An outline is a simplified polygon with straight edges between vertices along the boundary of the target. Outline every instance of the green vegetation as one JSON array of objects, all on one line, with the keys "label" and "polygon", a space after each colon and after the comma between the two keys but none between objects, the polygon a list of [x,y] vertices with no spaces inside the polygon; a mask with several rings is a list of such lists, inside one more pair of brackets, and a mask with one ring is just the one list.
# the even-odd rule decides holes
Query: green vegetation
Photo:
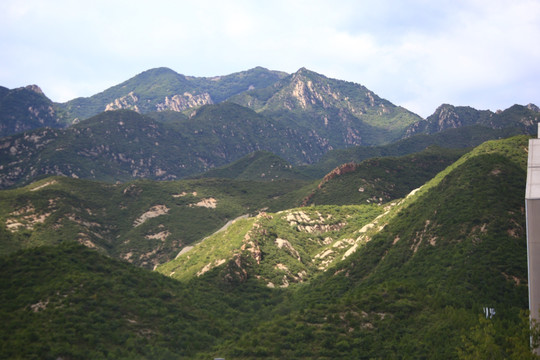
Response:
[{"label": "green vegetation", "polygon": [[219,357],[242,359],[269,358],[306,359],[427,359],[533,359],[528,339],[538,342],[540,329],[528,327],[525,219],[523,200],[528,136],[506,137],[534,132],[538,107],[517,105],[497,113],[444,104],[426,120],[381,98],[359,84],[330,79],[303,68],[291,75],[259,68],[220,77],[200,78],[183,76],[167,68],[152,69],[92,97],[54,105],[36,86],[11,90],[0,87],[0,138],[0,149],[0,189],[0,211],[0,359],[205,359]]},{"label": "green vegetation", "polygon": [[268,320],[266,308],[275,306],[282,298],[280,292],[256,286],[251,282],[243,284],[242,288],[211,282],[187,286],[161,275],[101,256],[96,252],[76,244],[65,244],[53,247],[43,247],[27,250],[2,258],[0,264],[0,316],[2,323],[0,330],[0,359],[183,359],[206,358],[200,355],[213,346],[248,331],[260,321]]},{"label": "green vegetation", "polygon": [[[114,104],[116,99],[120,99],[121,106],[125,109],[137,110],[144,114],[157,111],[161,109],[172,110],[168,107],[166,98],[171,102],[175,96],[180,98],[176,110],[183,110],[202,105],[221,102],[234,95],[252,88],[266,87],[283,77],[283,73],[268,70],[260,67],[224,76],[211,78],[197,77],[190,77],[179,74],[168,68],[156,68],[145,71],[124,82],[88,98],[77,98],[62,104],[56,104],[58,108],[62,110],[64,121],[70,123],[75,119],[83,120],[94,116],[106,110],[107,104]],[[119,109],[116,104],[112,109]]]},{"label": "green vegetation", "polygon": [[46,127],[58,128],[64,125],[58,121],[53,102],[45,96],[39,88],[34,85],[10,90],[0,86],[0,138],[32,129]]},{"label": "green vegetation", "polygon": [[209,178],[227,178],[260,181],[272,181],[286,179],[301,179],[308,180],[307,176],[293,168],[292,165],[283,159],[267,151],[257,151],[227,165],[212,169],[196,177]]},{"label": "green vegetation", "polygon": [[431,147],[421,152],[400,157],[373,158],[357,164],[351,163],[340,166],[330,173],[321,181],[316,189],[305,199],[304,204],[351,204],[374,203],[381,204],[393,200],[404,197],[410,192],[419,187],[438,173],[458,159],[467,150],[455,149],[444,149],[436,147]]},{"label": "green vegetation", "polygon": [[420,117],[379,97],[361,85],[350,82],[332,79],[303,68],[296,72],[266,88],[244,92],[228,100],[251,108],[264,115],[271,118],[298,128],[303,133],[314,132],[318,138],[325,138],[333,148],[342,148],[355,145],[376,145],[400,139],[406,126],[422,119]]},{"label": "green vegetation", "polygon": [[[414,195],[388,209],[375,226],[364,233],[370,239],[354,253],[305,282],[301,281],[287,292],[287,299],[274,309],[272,318],[236,339],[217,346],[210,354],[234,358],[442,358],[471,358],[486,348],[497,352],[496,358],[533,358],[528,349],[529,332],[522,313],[527,307],[527,288],[526,249],[523,199],[527,137],[517,137],[508,140],[489,142],[472,151],[441,173]],[[282,251],[273,239],[282,236],[292,244],[304,265],[310,264],[311,259],[299,244],[310,244],[300,234],[284,233],[275,220],[297,210],[291,210],[280,215],[271,215],[258,222],[261,238],[250,236],[260,249],[260,264],[255,261],[257,252],[246,246],[240,262],[241,268],[263,281],[275,280],[277,285],[285,285],[278,273],[284,263],[295,274],[294,261],[286,261],[292,250]],[[496,309],[493,318],[484,319],[484,308]],[[231,270],[239,273],[238,268],[222,265],[224,279]],[[309,207],[310,219],[316,218],[312,211],[323,213],[320,207]],[[267,248],[274,242],[273,250]]]},{"label": "green vegetation", "polygon": [[322,154],[322,150],[311,151],[312,144],[309,137],[305,137],[248,109],[229,103],[204,107],[193,118],[164,123],[127,110],[106,112],[64,130],[44,129],[25,134],[0,139],[0,163],[3,168],[0,178],[0,188],[4,188],[29,184],[39,176],[54,174],[111,182],[126,181],[136,178],[149,178],[159,180],[173,180],[203,172],[211,168],[227,164],[255,151],[262,150],[270,151],[296,163],[311,161]]},{"label": "green vegetation", "polygon": [[513,128],[520,129],[521,132],[533,134],[537,131],[536,127],[539,108],[532,104],[525,106],[519,105],[515,105],[503,111],[498,111],[494,113],[488,110],[477,110],[473,108],[465,106],[453,106],[448,104],[444,104],[436,109],[435,113],[426,119],[412,125],[407,131],[411,134],[420,134],[418,133],[433,134],[451,128],[477,125],[497,129]]},{"label": "green vegetation", "polygon": [[127,260],[136,265],[150,267],[174,258],[183,247],[211,234],[228,221],[244,214],[255,214],[262,209],[275,211],[298,205],[305,192],[295,195],[307,183],[300,181],[255,182],[221,179],[188,180],[172,182],[137,181],[130,183],[113,185],[84,180],[56,177],[44,179],[21,189],[0,191],[0,228],[2,232],[0,244],[0,254],[7,254],[19,249],[63,242],[77,241],[111,256]]},{"label": "green vegetation", "polygon": [[[307,282],[317,274],[326,270],[349,255],[367,240],[363,235],[359,236],[358,231],[384,212],[382,207],[372,205],[348,206],[315,206],[291,209],[275,213],[263,213],[254,218],[238,220],[225,230],[217,233],[198,244],[191,250],[179,256],[175,259],[157,268],[159,272],[177,279],[185,281],[201,275],[214,268],[233,261],[241,269],[241,273],[245,273],[255,277],[270,287],[287,287],[291,284]],[[234,277],[229,270],[224,275],[224,279]]]},{"label": "green vegetation", "polygon": [[418,134],[386,145],[374,146],[358,146],[345,149],[332,150],[326,153],[319,162],[311,165],[298,167],[298,170],[313,177],[322,177],[333,169],[343,164],[352,162],[359,163],[367,159],[376,157],[401,156],[420,152],[429,147],[436,146],[447,149],[472,148],[481,144],[486,141],[505,138],[524,133],[516,128],[494,129],[477,125],[453,128],[433,134]]}]

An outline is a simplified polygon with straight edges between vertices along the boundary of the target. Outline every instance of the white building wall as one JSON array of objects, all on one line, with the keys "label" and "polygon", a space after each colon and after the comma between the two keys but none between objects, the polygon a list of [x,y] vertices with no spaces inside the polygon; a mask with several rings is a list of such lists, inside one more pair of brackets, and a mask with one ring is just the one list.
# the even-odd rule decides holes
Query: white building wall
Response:
[{"label": "white building wall", "polygon": [[531,139],[529,142],[529,148],[527,178],[526,191],[525,197],[526,209],[527,237],[528,273],[529,297],[529,305],[530,315],[532,319],[540,320],[540,139]]}]

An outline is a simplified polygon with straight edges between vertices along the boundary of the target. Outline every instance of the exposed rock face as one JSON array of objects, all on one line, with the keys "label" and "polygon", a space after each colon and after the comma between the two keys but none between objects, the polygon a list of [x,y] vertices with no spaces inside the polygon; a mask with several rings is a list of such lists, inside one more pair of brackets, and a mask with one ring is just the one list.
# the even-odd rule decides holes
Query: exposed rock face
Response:
[{"label": "exposed rock face", "polygon": [[29,85],[25,87],[28,90],[30,90],[40,95],[44,95],[44,94],[41,88],[38,86],[34,84],[33,85]]},{"label": "exposed rock face", "polygon": [[533,111],[536,112],[540,112],[540,108],[534,104],[530,103],[527,106],[528,109]]},{"label": "exposed rock face", "polygon": [[139,100],[138,96],[135,95],[133,91],[127,95],[120,98],[115,99],[114,101],[110,103],[105,106],[105,111],[117,110],[122,109],[128,109],[133,110],[140,113],[140,110],[137,104]]},{"label": "exposed rock face", "polygon": [[214,198],[205,198],[194,204],[190,204],[191,208],[193,206],[211,208],[216,208],[217,206],[217,200]]},{"label": "exposed rock face", "polygon": [[344,164],[339,166],[326,175],[318,186],[319,189],[327,182],[337,177],[354,171],[358,168],[358,164],[354,163],[346,163]]},{"label": "exposed rock face", "polygon": [[156,111],[175,111],[180,112],[190,108],[196,107],[209,104],[213,104],[210,94],[206,93],[207,92],[198,95],[194,95],[190,93],[186,92],[182,95],[177,94],[170,97],[166,96],[163,102],[156,104]]},{"label": "exposed rock face", "polygon": [[153,101],[142,99],[132,91],[125,96],[116,99],[105,106],[105,111],[124,109],[133,110],[140,113],[145,113],[149,111],[173,111],[180,112],[190,108],[196,107],[209,104],[213,104],[211,97],[207,92],[200,94],[193,94],[186,92],[165,97],[163,101],[156,103]]},{"label": "exposed rock face", "polygon": [[156,205],[152,207],[138,218],[134,222],[133,226],[136,227],[142,224],[149,219],[162,215],[166,214],[169,212],[169,208],[164,205]]},{"label": "exposed rock face", "polygon": [[299,261],[301,261],[301,258],[298,252],[291,244],[288,240],[277,237],[275,241],[276,246],[280,249],[285,249],[289,254],[293,256]]}]

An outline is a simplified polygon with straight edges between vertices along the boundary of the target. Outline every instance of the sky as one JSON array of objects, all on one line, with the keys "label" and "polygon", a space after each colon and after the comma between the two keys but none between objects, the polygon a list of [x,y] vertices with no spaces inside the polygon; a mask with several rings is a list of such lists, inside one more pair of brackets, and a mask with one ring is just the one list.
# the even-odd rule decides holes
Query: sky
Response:
[{"label": "sky", "polygon": [[305,0],[175,0],[129,0],[1,0],[0,5],[0,85],[11,89],[32,84],[37,84],[52,101],[64,102],[74,98],[91,96],[149,69],[163,66],[185,75],[205,77],[230,74],[259,66],[292,74],[303,67],[332,78],[360,83],[383,98],[425,117],[431,115],[442,103],[492,110],[505,109],[515,104],[540,103],[540,0]]}]

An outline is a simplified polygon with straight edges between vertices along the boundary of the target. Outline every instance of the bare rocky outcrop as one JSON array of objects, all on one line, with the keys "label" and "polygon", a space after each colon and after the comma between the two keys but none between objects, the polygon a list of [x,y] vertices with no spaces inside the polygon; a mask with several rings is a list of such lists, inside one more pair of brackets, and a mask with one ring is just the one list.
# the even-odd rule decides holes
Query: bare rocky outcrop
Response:
[{"label": "bare rocky outcrop", "polygon": [[285,219],[288,221],[290,226],[294,226],[300,231],[310,233],[323,233],[333,231],[337,231],[341,229],[348,224],[346,222],[332,223],[329,224],[326,222],[332,219],[331,215],[329,215],[325,218],[319,213],[315,214],[319,217],[317,218],[312,218],[306,213],[302,211],[297,211],[288,213]]},{"label": "bare rocky outcrop", "polygon": [[44,223],[47,218],[52,214],[52,212],[38,213],[32,204],[23,207],[18,210],[11,212],[5,222],[7,230],[11,232],[16,232],[21,229],[25,229],[32,230],[36,224]]},{"label": "bare rocky outcrop", "polygon": [[210,94],[206,92],[201,94],[194,95],[186,91],[183,95],[177,94],[170,97],[166,96],[163,102],[158,103],[156,106],[156,111],[173,111],[180,112],[190,108],[202,106],[202,105],[213,104]]},{"label": "bare rocky outcrop", "polygon": [[197,206],[197,207],[216,208],[217,206],[217,201],[216,199],[211,197],[212,198],[205,198],[194,204],[190,204],[190,207]]},{"label": "bare rocky outcrop", "polygon": [[139,226],[149,219],[162,215],[163,215],[168,213],[170,209],[164,205],[156,205],[152,207],[148,210],[148,211],[144,213],[138,218],[134,221],[133,226],[135,227]]},{"label": "bare rocky outcrop", "polygon": [[124,96],[116,99],[110,103],[105,106],[105,111],[117,110],[122,109],[128,109],[133,110],[140,113],[140,110],[138,106],[139,98],[133,91]]},{"label": "bare rocky outcrop", "polygon": [[299,253],[298,252],[291,244],[288,240],[279,238],[276,238],[275,243],[279,249],[284,249],[291,255],[295,257],[298,261],[302,261]]}]

